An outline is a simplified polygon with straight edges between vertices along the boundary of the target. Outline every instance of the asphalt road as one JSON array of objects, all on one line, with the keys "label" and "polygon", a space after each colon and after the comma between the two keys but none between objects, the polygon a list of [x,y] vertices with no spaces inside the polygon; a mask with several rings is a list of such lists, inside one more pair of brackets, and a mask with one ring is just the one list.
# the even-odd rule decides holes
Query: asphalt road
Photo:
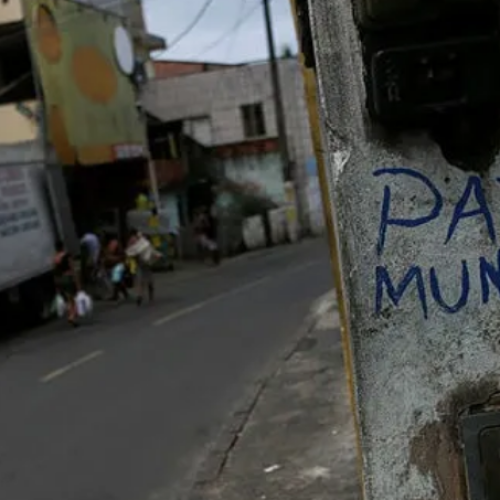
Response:
[{"label": "asphalt road", "polygon": [[175,275],[162,277],[157,303],[139,310],[133,304],[98,312],[91,323],[73,332],[61,324],[51,325],[0,346],[0,498],[7,500],[175,500],[189,482],[196,465],[247,387],[257,379],[266,365],[280,353],[306,316],[312,301],[333,287],[325,241],[316,240],[252,255],[223,264],[219,269],[177,279]]}]

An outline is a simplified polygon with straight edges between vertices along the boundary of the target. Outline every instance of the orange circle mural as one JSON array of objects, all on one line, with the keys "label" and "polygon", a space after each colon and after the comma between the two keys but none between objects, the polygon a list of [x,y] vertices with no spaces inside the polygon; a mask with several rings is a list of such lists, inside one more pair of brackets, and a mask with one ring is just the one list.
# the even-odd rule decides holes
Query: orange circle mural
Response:
[{"label": "orange circle mural", "polygon": [[92,101],[103,104],[107,103],[116,95],[118,86],[117,76],[114,67],[102,53],[96,48],[87,46],[75,49],[72,59],[72,72],[73,78],[78,88],[83,95]]},{"label": "orange circle mural", "polygon": [[40,52],[49,63],[56,63],[61,59],[62,53],[62,41],[54,16],[48,7],[44,5],[41,5],[37,7],[35,18],[36,36],[38,48]]},{"label": "orange circle mural", "polygon": [[48,126],[49,128],[51,141],[59,159],[64,165],[74,165],[76,162],[76,154],[75,150],[70,144],[62,112],[58,106],[51,106],[48,112]]}]

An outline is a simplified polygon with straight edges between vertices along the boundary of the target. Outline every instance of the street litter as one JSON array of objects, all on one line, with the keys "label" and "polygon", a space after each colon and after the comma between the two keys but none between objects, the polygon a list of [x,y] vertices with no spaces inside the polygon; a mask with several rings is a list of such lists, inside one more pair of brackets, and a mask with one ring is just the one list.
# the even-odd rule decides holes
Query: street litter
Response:
[{"label": "street litter", "polygon": [[309,469],[303,471],[302,476],[307,478],[316,480],[321,479],[329,479],[331,475],[331,471],[328,468],[320,466],[316,466]]},{"label": "street litter", "polygon": [[75,302],[78,316],[83,317],[89,316],[92,312],[93,308],[93,303],[91,298],[86,292],[80,291],[75,298]]},{"label": "street litter", "polygon": [[53,308],[54,312],[56,313],[59,318],[62,318],[66,312],[67,305],[63,297],[59,294],[57,294],[54,299]]},{"label": "street litter", "polygon": [[282,468],[281,467],[281,466],[276,464],[274,465],[273,465],[264,469],[264,472],[267,474],[272,473]]}]

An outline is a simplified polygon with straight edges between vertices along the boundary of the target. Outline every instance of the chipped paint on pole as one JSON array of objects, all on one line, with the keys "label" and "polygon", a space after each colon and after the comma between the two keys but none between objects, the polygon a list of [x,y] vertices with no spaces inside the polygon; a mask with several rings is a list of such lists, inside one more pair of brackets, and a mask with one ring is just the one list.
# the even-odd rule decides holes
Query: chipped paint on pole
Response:
[{"label": "chipped paint on pole", "polygon": [[390,133],[373,124],[365,105],[367,98],[360,41],[349,0],[309,0],[326,149],[329,187],[335,206],[346,306],[349,312],[350,341],[357,413],[362,450],[365,500],[463,500],[468,499],[458,420],[474,406],[485,403],[499,390],[500,374],[500,256],[498,239],[500,232],[500,159],[492,160],[480,174],[453,165],[445,159],[441,148],[426,131]]}]

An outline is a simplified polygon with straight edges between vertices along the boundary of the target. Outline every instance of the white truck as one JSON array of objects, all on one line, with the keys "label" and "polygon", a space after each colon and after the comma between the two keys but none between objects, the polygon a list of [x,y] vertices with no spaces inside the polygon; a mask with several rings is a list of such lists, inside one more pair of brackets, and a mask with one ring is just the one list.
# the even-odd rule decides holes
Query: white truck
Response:
[{"label": "white truck", "polygon": [[69,235],[74,241],[74,230],[61,167],[49,167],[39,144],[31,142],[9,146],[1,145],[0,150],[0,317],[1,323],[0,334],[21,326],[33,325],[49,317],[54,294],[53,282],[51,273],[56,239],[60,238],[66,241]]}]

